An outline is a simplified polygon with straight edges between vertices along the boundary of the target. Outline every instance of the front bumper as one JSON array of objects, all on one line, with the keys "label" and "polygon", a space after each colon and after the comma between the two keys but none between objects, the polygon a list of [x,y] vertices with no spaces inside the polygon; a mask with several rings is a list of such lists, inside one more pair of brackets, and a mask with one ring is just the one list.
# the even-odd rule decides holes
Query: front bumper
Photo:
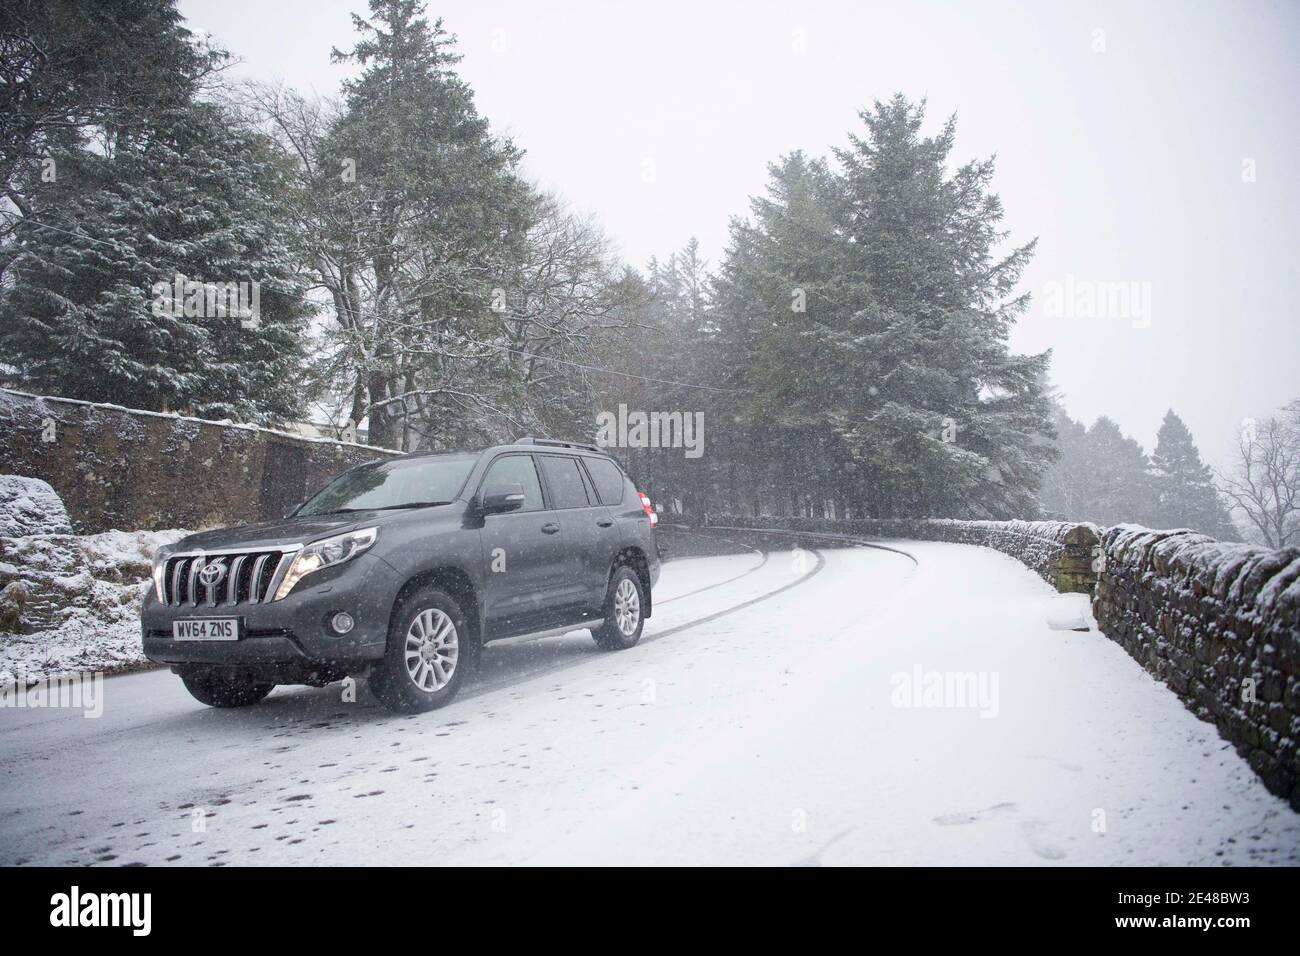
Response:
[{"label": "front bumper", "polygon": [[[377,556],[366,554],[304,579],[285,599],[257,604],[177,606],[161,605],[151,587],[142,607],[142,637],[145,656],[153,662],[171,665],[197,664],[258,667],[282,665],[288,669],[310,670],[316,664],[348,664],[378,659],[384,654],[390,613],[401,585],[393,568]],[[243,623],[241,639],[233,641],[175,641],[172,636],[172,624],[183,619],[239,617]],[[356,624],[346,635],[336,635],[329,626],[330,617],[341,611],[351,614]]]}]

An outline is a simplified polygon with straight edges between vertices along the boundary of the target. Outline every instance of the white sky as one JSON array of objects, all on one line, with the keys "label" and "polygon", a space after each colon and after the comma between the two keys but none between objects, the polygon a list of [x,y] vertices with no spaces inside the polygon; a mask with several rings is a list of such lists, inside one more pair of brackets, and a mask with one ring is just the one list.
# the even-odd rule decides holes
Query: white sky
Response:
[{"label": "white sky", "polygon": [[[528,175],[599,218],[632,265],[670,253],[695,234],[712,263],[723,255],[729,216],[748,213],[747,198],[764,189],[767,163],[796,148],[823,156],[857,126],[856,110],[898,92],[929,99],[932,130],[952,111],[958,113],[957,161],[997,153],[996,183],[1014,240],[1041,239],[1023,285],[1036,299],[1012,336],[1016,351],[1054,350],[1053,377],[1072,416],[1088,421],[1107,413],[1151,451],[1160,420],[1169,406],[1184,417],[1208,460],[1221,463],[1244,416],[1262,417],[1300,393],[1300,347],[1295,229],[1300,228],[1300,127],[1294,102],[1300,87],[1300,5],[1296,2],[961,3],[771,2],[497,2],[458,0],[428,6],[460,40],[461,72],[475,90],[480,111],[526,150]],[[329,48],[352,46],[351,10],[365,11],[365,0],[180,0],[191,29],[209,32],[244,61],[235,75],[283,79],[297,87],[332,96],[349,68],[329,64]],[[1048,317],[1043,289],[1069,275],[1086,282],[1150,282],[1151,319]],[[1253,161],[1257,180],[1243,183],[1243,160]],[[654,162],[655,182],[644,182],[645,161]],[[1094,52],[1099,30],[1104,30],[1104,52]]]}]

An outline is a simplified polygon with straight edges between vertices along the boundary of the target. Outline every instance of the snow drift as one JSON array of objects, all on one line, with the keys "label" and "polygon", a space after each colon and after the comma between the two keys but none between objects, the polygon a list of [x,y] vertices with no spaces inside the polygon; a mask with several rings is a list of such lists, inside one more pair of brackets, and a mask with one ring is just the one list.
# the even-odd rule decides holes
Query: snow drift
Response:
[{"label": "snow drift", "polygon": [[70,534],[72,529],[64,503],[52,487],[42,479],[10,474],[0,474],[0,537],[16,537],[34,534]]}]

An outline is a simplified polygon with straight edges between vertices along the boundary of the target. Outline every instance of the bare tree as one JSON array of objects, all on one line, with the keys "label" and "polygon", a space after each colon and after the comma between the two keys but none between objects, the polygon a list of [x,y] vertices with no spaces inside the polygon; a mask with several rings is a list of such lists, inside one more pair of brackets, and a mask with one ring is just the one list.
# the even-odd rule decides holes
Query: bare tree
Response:
[{"label": "bare tree", "polygon": [[316,329],[313,401],[339,430],[369,420],[371,442],[404,449],[475,444],[528,432],[571,434],[579,421],[590,427],[589,372],[593,351],[613,330],[629,324],[638,290],[595,221],[572,212],[556,197],[531,190],[516,242],[507,248],[468,229],[446,234],[424,221],[434,213],[415,211],[378,239],[369,234],[372,210],[355,206],[350,190],[336,188],[326,145],[341,107],[303,96],[281,85],[245,84],[232,97],[232,108],[272,136],[299,172],[296,213],[315,277],[315,292],[329,297],[334,321]]},{"label": "bare tree", "polygon": [[1219,474],[1221,491],[1229,497],[1238,511],[1245,515],[1264,543],[1273,548],[1281,548],[1300,543],[1300,398],[1285,407],[1281,413],[1262,422],[1246,421],[1239,434],[1236,460],[1231,474]]}]

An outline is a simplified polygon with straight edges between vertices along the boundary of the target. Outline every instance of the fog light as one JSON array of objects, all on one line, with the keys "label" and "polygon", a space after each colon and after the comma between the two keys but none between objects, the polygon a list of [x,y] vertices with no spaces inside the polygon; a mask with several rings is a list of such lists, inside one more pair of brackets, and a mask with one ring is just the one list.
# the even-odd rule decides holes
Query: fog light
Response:
[{"label": "fog light", "polygon": [[345,612],[339,612],[334,615],[331,620],[331,626],[335,632],[341,635],[350,632],[353,628],[355,622],[351,615]]}]

